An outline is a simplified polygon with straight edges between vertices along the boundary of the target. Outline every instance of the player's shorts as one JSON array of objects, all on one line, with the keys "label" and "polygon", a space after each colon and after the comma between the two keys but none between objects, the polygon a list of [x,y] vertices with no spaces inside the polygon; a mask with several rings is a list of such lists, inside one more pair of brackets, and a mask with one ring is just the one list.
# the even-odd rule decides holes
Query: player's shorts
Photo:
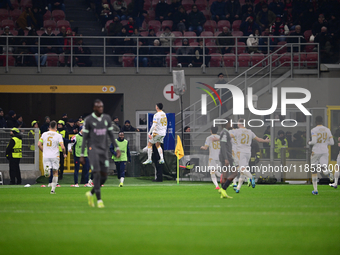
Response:
[{"label": "player's shorts", "polygon": [[165,137],[157,134],[153,134],[151,139],[149,139],[149,142],[153,144],[159,143],[163,143],[164,138]]},{"label": "player's shorts", "polygon": [[240,157],[240,153],[241,152],[232,150],[232,154],[234,161],[235,166],[238,166],[239,164]]},{"label": "player's shorts", "polygon": [[246,153],[240,152],[239,165],[241,169],[241,167],[245,167],[249,166],[249,161],[251,157],[251,153]]},{"label": "player's shorts", "polygon": [[218,168],[216,168],[220,166],[220,161],[218,160],[214,160],[211,158],[209,158],[209,161],[208,168],[210,172],[214,172],[218,171]]},{"label": "player's shorts", "polygon": [[323,166],[323,165],[327,166],[326,170],[327,168],[328,170],[328,162],[329,154],[327,153],[320,154],[316,154],[313,152],[312,151],[311,160],[311,164],[316,166],[311,168],[311,173],[313,173],[317,171],[317,169],[320,169],[320,166],[319,167],[316,165],[320,165]]},{"label": "player's shorts", "polygon": [[59,162],[60,162],[59,158],[43,158],[43,166],[45,170],[48,166],[49,169],[58,170],[59,168]]}]

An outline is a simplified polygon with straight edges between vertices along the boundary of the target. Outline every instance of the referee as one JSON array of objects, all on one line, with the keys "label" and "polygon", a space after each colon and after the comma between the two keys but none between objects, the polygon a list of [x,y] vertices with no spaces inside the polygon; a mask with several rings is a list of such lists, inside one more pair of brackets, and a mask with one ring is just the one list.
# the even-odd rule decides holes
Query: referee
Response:
[{"label": "referee", "polygon": [[104,208],[104,204],[101,198],[101,190],[100,192],[101,185],[105,183],[108,173],[109,161],[108,152],[109,148],[108,139],[108,135],[114,147],[116,148],[117,158],[119,158],[121,154],[120,150],[114,138],[113,132],[112,121],[109,115],[103,113],[104,106],[102,100],[96,99],[93,104],[93,113],[85,118],[83,133],[83,140],[80,157],[81,164],[85,165],[84,151],[86,146],[88,149],[88,156],[93,174],[93,179],[94,186],[91,191],[85,192],[88,199],[88,204],[92,207],[94,207],[94,202],[93,195],[95,192],[97,199],[97,204],[98,208]]}]

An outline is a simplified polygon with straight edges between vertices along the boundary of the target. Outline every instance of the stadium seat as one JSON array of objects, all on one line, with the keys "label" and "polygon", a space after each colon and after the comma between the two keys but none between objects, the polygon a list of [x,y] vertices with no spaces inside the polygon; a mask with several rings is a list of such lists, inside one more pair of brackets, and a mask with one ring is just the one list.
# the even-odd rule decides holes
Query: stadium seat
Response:
[{"label": "stadium seat", "polygon": [[15,58],[11,55],[9,55],[8,58],[8,66],[15,66]]},{"label": "stadium seat", "polygon": [[156,20],[150,20],[148,23],[149,27],[151,27],[156,31],[154,32],[158,32],[161,28],[161,24],[160,21]]},{"label": "stadium seat", "polygon": [[60,20],[57,22],[57,26],[60,31],[60,29],[63,25],[64,26],[67,28],[67,27],[71,27],[69,21],[65,20]]},{"label": "stadium seat", "polygon": [[[251,62],[252,66],[254,66],[260,62],[264,59],[264,54],[252,54],[251,57]],[[264,66],[260,64],[258,65],[256,66],[259,67]]]},{"label": "stadium seat", "polygon": [[10,33],[14,34],[13,35],[13,36],[17,36],[18,35],[18,31],[16,30],[10,30]]},{"label": "stadium seat", "polygon": [[219,67],[221,66],[222,56],[220,53],[213,53],[208,55],[212,56],[211,57],[211,59],[209,65],[211,67]]},{"label": "stadium seat", "polygon": [[147,19],[148,21],[156,19],[155,18],[155,10],[148,10],[148,15]]},{"label": "stadium seat", "polygon": [[229,54],[224,54],[223,57],[223,63],[225,67],[234,67],[235,65],[236,55],[231,53],[227,53]]},{"label": "stadium seat", "polygon": [[213,32],[209,31],[203,31],[200,35],[200,37],[208,37],[206,38],[205,39],[205,43],[211,42],[215,42],[215,38],[214,37]]},{"label": "stadium seat", "polygon": [[283,54],[287,52],[287,47],[285,47],[279,50],[278,49],[284,45],[288,44],[287,43],[286,41],[280,41],[282,42],[278,42],[276,48],[275,46],[274,51],[278,50],[277,54]]},{"label": "stadium seat", "polygon": [[308,43],[310,44],[305,45],[305,51],[308,52],[313,52],[313,50],[317,45],[313,43]]},{"label": "stadium seat", "polygon": [[304,33],[304,37],[307,43],[308,41],[309,43],[310,37],[312,34],[312,30],[306,30]]},{"label": "stadium seat", "polygon": [[124,26],[126,26],[128,22],[128,20],[123,20],[119,22]]},{"label": "stadium seat", "polygon": [[55,53],[47,53],[46,66],[51,67],[53,67],[58,66],[59,58],[59,56]]},{"label": "stadium seat", "polygon": [[239,31],[240,29],[240,28],[242,21],[240,20],[235,20],[232,24],[232,30],[235,31]]},{"label": "stadium seat", "polygon": [[318,61],[318,53],[306,53],[306,57],[305,58],[307,67],[317,67]]},{"label": "stadium seat", "polygon": [[[233,31],[232,34],[232,36],[238,37],[243,36],[243,32],[241,31]],[[237,41],[239,41],[243,38],[237,38]]]},{"label": "stadium seat", "polygon": [[[280,59],[278,59],[280,55],[276,54],[272,54],[272,58],[271,56],[272,60],[272,66],[275,67],[280,65]],[[269,63],[269,59],[268,58],[267,63]]]},{"label": "stadium seat", "polygon": [[155,33],[156,37],[158,37],[159,38],[162,33],[163,35],[164,31],[158,31],[157,33],[156,31],[156,35]]},{"label": "stadium seat", "polygon": [[200,44],[197,42],[190,42],[189,45],[194,48],[198,46]]},{"label": "stadium seat", "polygon": [[290,66],[291,57],[290,53],[288,53],[284,54],[280,59],[280,63],[281,61],[282,66]]},{"label": "stadium seat", "polygon": [[36,31],[38,36],[40,36],[44,33],[46,32],[43,30],[38,30]]},{"label": "stadium seat", "polygon": [[186,11],[191,10],[192,8],[192,4],[193,6],[194,2],[193,0],[182,0],[182,5]]},{"label": "stadium seat", "polygon": [[121,59],[123,59],[122,63],[123,67],[134,67],[134,62],[135,54],[129,53],[125,53],[127,54],[123,54],[123,58]]},{"label": "stadium seat", "polygon": [[18,9],[15,9],[10,11],[10,16],[13,21],[14,21],[15,23],[18,18],[22,13],[22,11]]},{"label": "stadium seat", "polygon": [[164,20],[162,23],[162,24],[161,26],[163,31],[165,29],[165,27],[169,27],[170,29],[171,30],[172,30],[173,22],[172,20]]},{"label": "stadium seat", "polygon": [[175,35],[176,39],[175,38],[174,44],[178,43],[176,42],[181,42],[183,38],[181,37],[183,36],[182,32],[178,31],[173,31],[171,32]]},{"label": "stadium seat", "polygon": [[210,55],[211,54],[214,53],[218,53],[218,47],[215,46],[217,46],[215,42],[208,42],[207,41],[206,46],[209,50]]},{"label": "stadium seat", "polygon": [[26,8],[31,8],[32,6],[32,1],[30,0],[21,0],[20,2],[20,6],[22,10]]},{"label": "stadium seat", "polygon": [[205,0],[196,0],[195,3],[197,6],[199,11],[202,11],[207,9],[207,1]]},{"label": "stadium seat", "polygon": [[299,66],[299,62],[300,63],[300,67],[303,66],[304,66],[306,59],[306,55],[303,51],[302,53],[298,54],[300,53],[295,53],[293,56],[294,66]]},{"label": "stadium seat", "polygon": [[[171,60],[172,58],[172,67],[176,67],[178,63],[177,59],[176,57],[172,55]],[[170,67],[170,56],[171,55],[167,54],[166,59],[166,66],[169,67]]]},{"label": "stadium seat", "polygon": [[52,15],[53,20],[57,22],[60,20],[65,20],[65,15],[64,11],[60,10],[53,10],[51,15]]},{"label": "stadium seat", "polygon": [[43,16],[43,20],[45,21],[46,20],[50,20],[52,16],[51,12],[48,10],[47,10]]},{"label": "stadium seat", "polygon": [[177,51],[177,49],[181,47],[182,45],[182,41],[178,41],[180,42],[176,42],[174,45],[174,50]]},{"label": "stadium seat", "polygon": [[14,9],[18,9],[20,5],[19,4],[18,0],[12,0],[10,1]]},{"label": "stadium seat", "polygon": [[10,30],[13,30],[15,28],[15,24],[13,20],[5,19],[6,20],[2,20],[1,25],[1,26],[3,29],[7,26],[9,26]]},{"label": "stadium seat", "polygon": [[223,27],[228,27],[230,30],[230,22],[227,20],[220,20],[219,22],[218,20],[217,27],[218,31],[222,31],[223,29]]},{"label": "stadium seat", "polygon": [[52,31],[53,29],[54,31],[57,26],[57,23],[53,20],[45,20],[44,23],[44,28],[46,29],[48,27],[52,27]]},{"label": "stadium seat", "polygon": [[206,19],[206,20],[210,20],[211,19],[211,15],[210,11],[205,9],[206,10],[202,10],[202,12],[204,15]]},{"label": "stadium seat", "polygon": [[203,27],[204,31],[208,31],[215,32],[216,28],[216,22],[213,20],[207,20],[204,25]]},{"label": "stadium seat", "polygon": [[[246,46],[244,42],[237,42],[237,54],[240,54],[245,52],[246,48]],[[232,50],[234,50],[235,53],[236,51],[236,47]]]},{"label": "stadium seat", "polygon": [[196,33],[192,31],[187,31],[189,32],[184,32],[184,33],[183,37],[187,38],[189,41],[189,43],[194,42],[198,41],[197,40],[197,36]]},{"label": "stadium seat", "polygon": [[105,25],[105,28],[108,32],[108,28],[111,23],[113,23],[113,20],[108,20]]},{"label": "stadium seat", "polygon": [[146,0],[144,1],[144,5],[143,9],[147,11],[151,8],[151,0]]},{"label": "stadium seat", "polygon": [[0,22],[3,20],[9,19],[10,16],[8,10],[6,9],[0,9]]},{"label": "stadium seat", "polygon": [[238,57],[238,66],[241,67],[249,67],[250,65],[250,63],[251,57],[249,53],[241,53]]},{"label": "stadium seat", "polygon": [[152,0],[151,5],[152,9],[155,10],[156,6],[159,2],[159,0]]},{"label": "stadium seat", "polygon": [[142,37],[147,37],[149,32],[147,31],[141,31],[140,34]]}]

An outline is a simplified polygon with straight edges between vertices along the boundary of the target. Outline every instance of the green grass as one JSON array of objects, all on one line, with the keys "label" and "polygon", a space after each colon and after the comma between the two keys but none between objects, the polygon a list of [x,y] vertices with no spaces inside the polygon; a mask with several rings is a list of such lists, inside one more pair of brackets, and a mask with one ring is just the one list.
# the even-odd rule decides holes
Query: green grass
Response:
[{"label": "green grass", "polygon": [[89,188],[71,188],[64,179],[61,183],[62,187],[56,189],[56,195],[49,195],[50,188],[41,188],[39,184],[26,188],[19,186],[0,186],[0,254],[74,254],[155,254],[159,255],[196,254],[297,254],[337,254],[340,247],[339,239],[340,213],[340,189],[335,190],[327,186],[319,186],[319,196],[312,196],[312,185],[258,185],[253,189],[243,185],[240,194],[228,189],[228,193],[234,199],[221,199],[211,183],[181,183],[178,187],[174,181],[167,181],[163,183],[152,183],[147,180],[142,180],[127,177],[123,188],[118,188],[118,180],[111,177],[102,189],[102,198],[105,204],[105,209],[89,208],[84,194]]}]

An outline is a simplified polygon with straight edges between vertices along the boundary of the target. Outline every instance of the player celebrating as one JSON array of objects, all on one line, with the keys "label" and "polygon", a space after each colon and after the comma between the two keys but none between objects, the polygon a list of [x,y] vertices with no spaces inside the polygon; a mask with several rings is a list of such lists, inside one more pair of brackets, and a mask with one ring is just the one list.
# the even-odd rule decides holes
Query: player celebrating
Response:
[{"label": "player celebrating", "polygon": [[255,179],[253,175],[247,169],[251,155],[251,144],[253,139],[254,139],[258,142],[263,143],[269,143],[270,141],[268,138],[265,140],[256,136],[250,129],[245,128],[244,124],[246,120],[242,119],[239,119],[238,124],[239,129],[235,130],[234,134],[230,137],[235,137],[237,141],[239,151],[240,155],[239,160],[240,172],[240,176],[237,188],[236,189],[236,193],[239,193],[239,191],[243,183],[244,179],[244,177],[250,178],[252,183],[252,187],[255,188]]},{"label": "player celebrating", "polygon": [[166,134],[167,128],[167,119],[166,114],[162,111],[163,107],[163,103],[157,103],[155,107],[157,112],[154,116],[153,120],[153,124],[148,134],[149,140],[147,147],[148,147],[147,152],[148,150],[148,159],[144,162],[143,163],[144,165],[148,164],[152,164],[152,145],[155,144],[158,151],[160,157],[159,164],[164,164],[163,150],[162,149],[160,145],[163,141]]},{"label": "player celebrating", "polygon": [[219,164],[220,143],[219,138],[220,140],[220,136],[217,133],[218,127],[211,127],[211,135],[206,138],[205,145],[200,148],[206,151],[209,147],[209,165],[208,169],[210,170],[211,178],[216,188],[217,189],[221,189],[220,188],[217,182],[217,178],[215,177],[220,177],[221,173],[215,170]]},{"label": "player celebrating", "polygon": [[67,157],[65,148],[63,142],[63,137],[57,133],[57,125],[56,121],[51,121],[49,127],[49,132],[44,132],[39,140],[38,145],[39,149],[43,152],[43,161],[44,173],[45,177],[49,177],[52,168],[53,176],[52,183],[51,194],[55,194],[55,189],[57,185],[58,179],[58,171],[60,158],[59,145],[61,147],[64,157]]},{"label": "player celebrating", "polygon": [[104,204],[101,198],[100,188],[106,181],[108,173],[109,162],[108,153],[109,148],[108,139],[108,135],[114,147],[116,148],[117,158],[119,158],[121,154],[120,150],[114,138],[112,123],[110,116],[103,113],[104,106],[102,100],[96,99],[93,105],[93,113],[85,118],[83,133],[83,141],[81,149],[80,160],[81,164],[85,165],[84,151],[86,146],[88,149],[88,156],[93,174],[93,179],[94,186],[91,191],[85,192],[88,199],[88,204],[92,207],[94,207],[93,195],[95,192],[97,199],[97,204],[98,208],[104,208]]},{"label": "player celebrating", "polygon": [[317,170],[323,169],[325,175],[329,173],[330,180],[334,179],[333,178],[332,173],[328,169],[328,145],[334,145],[334,140],[330,130],[326,127],[321,124],[323,124],[323,120],[321,116],[316,116],[316,127],[311,130],[312,141],[307,142],[309,145],[313,145],[311,159],[311,163],[312,181],[314,190],[312,192],[313,196],[318,194],[317,185]]}]

